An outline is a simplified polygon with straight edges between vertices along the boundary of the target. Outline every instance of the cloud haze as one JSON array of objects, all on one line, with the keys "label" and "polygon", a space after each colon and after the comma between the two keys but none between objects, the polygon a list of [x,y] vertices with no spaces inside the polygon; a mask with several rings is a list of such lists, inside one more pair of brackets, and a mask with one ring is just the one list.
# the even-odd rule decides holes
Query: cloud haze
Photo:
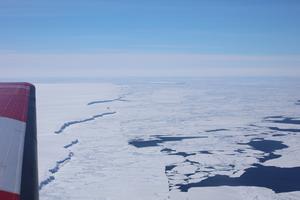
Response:
[{"label": "cloud haze", "polygon": [[196,77],[215,76],[300,76],[300,56],[251,56],[229,55],[197,54],[166,54],[110,53],[88,54],[28,54],[2,53],[0,56],[0,69],[1,71],[0,78],[39,77],[107,77],[130,76],[192,76]]}]

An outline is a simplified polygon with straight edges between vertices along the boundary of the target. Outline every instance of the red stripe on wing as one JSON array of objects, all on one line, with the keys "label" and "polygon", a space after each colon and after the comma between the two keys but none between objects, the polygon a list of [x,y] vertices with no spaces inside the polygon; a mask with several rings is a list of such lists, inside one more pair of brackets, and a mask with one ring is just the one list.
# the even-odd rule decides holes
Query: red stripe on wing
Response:
[{"label": "red stripe on wing", "polygon": [[25,83],[0,83],[0,116],[14,119],[25,122],[27,121],[27,116],[29,99],[30,89],[31,84]]},{"label": "red stripe on wing", "polygon": [[17,194],[12,193],[3,191],[0,191],[0,199],[3,200],[20,200],[20,196]]}]

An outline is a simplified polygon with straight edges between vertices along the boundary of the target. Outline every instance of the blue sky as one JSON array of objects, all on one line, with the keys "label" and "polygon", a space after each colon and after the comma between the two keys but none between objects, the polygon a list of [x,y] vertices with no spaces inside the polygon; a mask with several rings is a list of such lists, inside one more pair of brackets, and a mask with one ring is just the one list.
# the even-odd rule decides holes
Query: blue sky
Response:
[{"label": "blue sky", "polygon": [[[167,74],[177,70],[179,74],[173,73],[174,76],[182,74],[187,75],[223,75],[218,71],[226,71],[230,74],[236,75],[246,68],[251,71],[256,71],[263,67],[264,75],[273,75],[285,73],[294,75],[300,71],[300,1],[296,0],[174,0],[153,0],[149,1],[139,0],[50,0],[0,0],[0,67],[7,75],[14,76],[13,71],[32,70],[38,72],[32,76],[41,76],[45,70],[52,68],[60,69],[61,73],[57,74],[51,72],[49,76],[81,76],[80,64],[100,74],[111,75],[129,75],[162,74],[161,68]],[[205,73],[214,66],[216,72]],[[86,72],[83,76],[97,76]],[[75,69],[73,74],[68,73],[71,69]],[[86,66],[87,56],[89,61],[89,66]],[[196,59],[185,63],[189,59]],[[57,63],[52,60],[57,58]],[[227,57],[225,62],[223,56]]]}]

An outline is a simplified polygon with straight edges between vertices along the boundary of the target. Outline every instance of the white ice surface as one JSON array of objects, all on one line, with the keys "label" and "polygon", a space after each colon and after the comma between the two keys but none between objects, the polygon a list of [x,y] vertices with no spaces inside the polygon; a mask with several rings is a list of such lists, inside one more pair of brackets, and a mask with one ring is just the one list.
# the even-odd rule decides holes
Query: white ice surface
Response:
[{"label": "white ice surface", "polygon": [[[215,174],[226,175],[238,177],[248,168],[264,155],[262,151],[254,150],[250,146],[237,144],[246,143],[256,137],[281,141],[290,147],[273,152],[282,155],[282,157],[262,163],[266,165],[284,167],[300,167],[300,160],[298,154],[300,153],[299,134],[292,134],[282,137],[273,137],[273,132],[266,127],[271,126],[287,128],[300,128],[299,125],[279,124],[270,124],[262,119],[267,116],[280,115],[291,117],[300,117],[300,107],[294,104],[300,97],[297,93],[300,89],[300,85],[295,85],[285,80],[281,83],[276,80],[264,81],[249,80],[245,81],[239,80],[168,82],[163,80],[159,82],[131,82],[127,84],[99,83],[37,84],[38,137],[39,151],[39,178],[41,182],[53,175],[54,180],[42,187],[40,194],[41,200],[64,199],[85,199],[110,200],[129,199],[133,200],[186,199],[250,199],[300,199],[300,192],[292,192],[275,194],[271,189],[255,187],[219,187],[193,188],[186,192],[181,192],[174,187],[170,192],[168,186],[186,182],[184,174],[195,173],[188,182],[197,182]],[[158,146],[143,148],[137,148],[127,143],[137,138],[144,139],[155,139],[155,135],[176,136],[203,136],[207,138],[188,139],[163,143]],[[94,120],[75,124],[68,127],[60,134],[54,134],[64,123],[72,121],[81,120],[106,112],[117,112],[114,114],[101,117]],[[200,151],[208,151],[214,154],[197,154],[186,157],[171,155],[161,152],[162,148],[169,148],[181,152],[194,153]],[[62,161],[67,158],[71,151],[75,155],[62,163],[58,171],[53,174],[48,170],[55,167],[58,161]],[[91,101],[114,100],[120,97],[125,101],[116,101],[87,105]],[[165,173],[165,166],[176,164],[171,176]],[[197,168],[184,162],[185,158],[200,163]],[[78,139],[78,143],[66,149],[64,146]],[[215,129],[228,129],[228,131],[206,132]],[[243,149],[244,153],[235,153],[236,149]],[[205,173],[207,167],[215,168]],[[200,172],[194,173],[199,168]]]}]

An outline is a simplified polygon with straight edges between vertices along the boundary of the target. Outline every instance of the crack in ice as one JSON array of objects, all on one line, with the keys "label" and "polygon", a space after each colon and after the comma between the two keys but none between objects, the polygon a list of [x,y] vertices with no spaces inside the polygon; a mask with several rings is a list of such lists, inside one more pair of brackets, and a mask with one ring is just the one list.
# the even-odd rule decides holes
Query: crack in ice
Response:
[{"label": "crack in ice", "polygon": [[66,149],[68,148],[71,147],[79,142],[77,138],[76,140],[75,140],[68,144],[63,147]]},{"label": "crack in ice", "polygon": [[88,105],[99,104],[104,103],[108,103],[118,101],[124,102],[129,100],[124,99],[125,97],[125,95],[123,95],[119,97],[114,99],[100,100],[92,101],[86,104]]},{"label": "crack in ice", "polygon": [[90,121],[92,121],[98,118],[108,115],[112,115],[116,113],[117,112],[107,112],[97,115],[92,116],[92,117],[80,120],[77,120],[64,123],[59,130],[55,131],[56,134],[60,134],[61,133],[68,127],[75,124],[84,123]]},{"label": "crack in ice", "polygon": [[48,170],[52,175],[51,175],[44,180],[40,182],[39,189],[39,190],[44,189],[42,188],[49,184],[55,180],[54,174],[56,174],[61,168],[61,167],[71,160],[71,159],[74,155],[74,153],[70,151],[67,157],[61,160],[58,160],[56,163],[55,167],[52,168]]}]

